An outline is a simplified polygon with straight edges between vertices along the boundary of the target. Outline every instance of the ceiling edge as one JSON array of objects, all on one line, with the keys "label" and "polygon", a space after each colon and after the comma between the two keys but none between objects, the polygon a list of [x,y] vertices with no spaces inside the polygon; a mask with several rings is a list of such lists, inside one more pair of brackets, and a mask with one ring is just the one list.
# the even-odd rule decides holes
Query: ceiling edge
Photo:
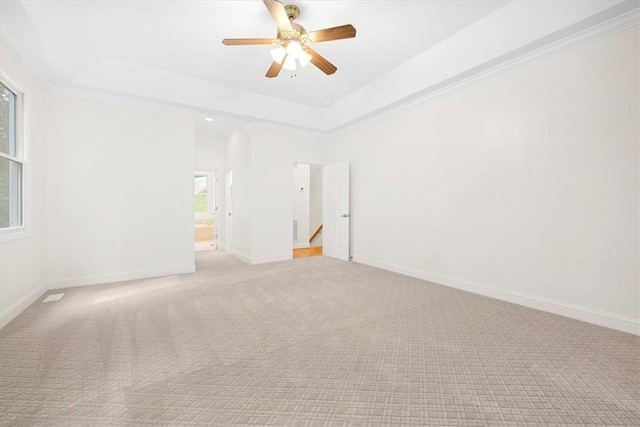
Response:
[{"label": "ceiling edge", "polygon": [[133,94],[128,94],[96,88],[77,85],[65,85],[52,88],[45,91],[50,95],[68,97],[83,100],[89,100],[107,103],[127,103],[134,106],[157,109],[172,112],[192,114],[199,113],[210,116],[237,120],[247,124],[256,124],[279,129],[292,129],[319,134],[325,134],[328,132],[317,129],[288,123],[284,123],[242,115],[238,115],[223,111],[195,107],[190,105],[145,97]]},{"label": "ceiling edge", "polygon": [[[51,82],[46,79],[40,73],[36,73],[23,59],[10,44],[6,39],[0,39],[0,45],[2,45],[2,48],[12,55],[21,67],[27,71],[31,77],[43,91],[47,92],[49,87],[51,86]],[[0,63],[0,68],[2,68],[1,65],[1,60]]]},{"label": "ceiling edge", "polygon": [[395,102],[375,111],[334,127],[323,132],[329,134],[335,134],[345,132],[367,124],[386,116],[391,115],[420,103],[433,99],[472,84],[490,79],[551,57],[627,29],[640,23],[640,3],[637,3],[635,8],[627,12],[588,28],[571,34],[525,52],[520,52],[525,46],[517,50],[511,58],[498,58],[452,78]]},{"label": "ceiling edge", "polygon": [[[499,57],[443,82],[413,94],[377,110],[331,128],[323,129],[286,123],[189,105],[136,95],[79,85],[69,85],[52,87],[42,80],[42,76],[30,68],[5,38],[0,42],[22,65],[45,92],[53,95],[68,96],[84,99],[100,100],[106,102],[116,102],[124,100],[137,105],[185,113],[202,112],[208,114],[241,120],[247,123],[255,123],[283,129],[295,129],[320,134],[329,135],[344,132],[366,124],[375,120],[437,97],[471,84],[498,76],[596,40],[640,23],[640,2],[625,1],[619,6],[627,8],[625,12],[584,29],[575,29],[571,32],[571,26],[557,32],[543,39],[556,35],[556,40],[549,40],[541,46],[524,46],[509,54],[509,58]],[[556,33],[565,33],[558,38]]]},{"label": "ceiling edge", "polygon": [[47,90],[48,95],[67,97],[76,99],[101,102],[106,104],[123,103],[134,106],[172,112],[188,114],[193,114],[197,111],[194,107],[155,99],[142,97],[137,95],[114,92],[102,89],[85,87],[78,85],[64,85],[54,87]]}]

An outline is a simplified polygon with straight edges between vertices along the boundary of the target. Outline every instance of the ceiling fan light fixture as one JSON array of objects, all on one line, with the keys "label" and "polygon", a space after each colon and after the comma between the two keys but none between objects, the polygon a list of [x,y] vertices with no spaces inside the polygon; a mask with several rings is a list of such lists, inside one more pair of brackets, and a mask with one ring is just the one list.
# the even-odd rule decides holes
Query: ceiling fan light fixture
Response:
[{"label": "ceiling fan light fixture", "polygon": [[313,43],[317,43],[352,38],[356,37],[356,29],[350,24],[307,32],[303,26],[294,21],[300,15],[300,9],[294,5],[283,5],[283,0],[262,0],[277,26],[276,38],[245,38],[223,39],[222,43],[227,46],[252,45],[272,45],[271,55],[274,60],[264,76],[270,78],[277,77],[282,69],[293,70],[311,63],[327,75],[335,74],[337,67],[307,45]]},{"label": "ceiling fan light fixture", "polygon": [[271,55],[274,61],[278,63],[279,64],[281,64],[283,60],[287,53],[287,51],[284,47],[280,46],[276,48],[271,50]]},{"label": "ceiling fan light fixture", "polygon": [[298,58],[302,52],[303,53],[304,53],[301,45],[297,40],[290,40],[288,44],[286,50],[288,55],[293,56],[291,57]]},{"label": "ceiling fan light fixture", "polygon": [[313,57],[309,54],[303,51],[301,51],[301,52],[298,58],[297,58],[299,62],[301,67],[303,67],[307,65],[310,61],[312,58]]},{"label": "ceiling fan light fixture", "polygon": [[287,44],[286,49],[285,49],[287,58],[285,61],[284,68],[290,70],[295,70],[298,66],[303,67],[307,65],[310,61],[312,57],[308,53],[303,50],[303,46],[300,41],[296,40],[290,40]]},{"label": "ceiling fan light fixture", "polygon": [[295,58],[291,56],[288,55],[284,61],[283,68],[287,70],[291,70],[292,71],[297,69],[296,62]]}]

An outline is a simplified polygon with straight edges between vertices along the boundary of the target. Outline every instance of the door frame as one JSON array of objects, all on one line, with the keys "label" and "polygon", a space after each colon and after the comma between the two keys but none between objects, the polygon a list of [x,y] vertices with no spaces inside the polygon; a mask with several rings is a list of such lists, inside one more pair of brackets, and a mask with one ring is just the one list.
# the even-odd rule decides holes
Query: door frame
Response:
[{"label": "door frame", "polygon": [[233,233],[233,221],[232,214],[233,208],[232,206],[233,170],[225,170],[225,178],[224,182],[225,194],[224,217],[224,250],[229,251],[233,250],[233,239],[232,241]]}]

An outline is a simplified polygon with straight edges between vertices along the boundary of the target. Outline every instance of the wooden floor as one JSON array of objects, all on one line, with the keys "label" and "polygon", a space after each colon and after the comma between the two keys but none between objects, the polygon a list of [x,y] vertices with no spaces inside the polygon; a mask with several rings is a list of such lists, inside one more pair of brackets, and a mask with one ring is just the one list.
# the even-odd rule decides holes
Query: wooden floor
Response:
[{"label": "wooden floor", "polygon": [[293,258],[301,258],[315,256],[322,255],[322,247],[320,246],[313,246],[315,247],[296,249],[293,250]]}]

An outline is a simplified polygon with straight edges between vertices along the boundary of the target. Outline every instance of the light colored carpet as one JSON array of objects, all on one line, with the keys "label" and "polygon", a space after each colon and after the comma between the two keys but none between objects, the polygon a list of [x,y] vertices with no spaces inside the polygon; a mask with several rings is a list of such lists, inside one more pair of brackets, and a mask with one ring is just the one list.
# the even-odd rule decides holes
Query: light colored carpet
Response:
[{"label": "light colored carpet", "polygon": [[222,252],[210,251],[197,253],[198,272],[194,274],[67,290],[61,302],[37,302],[0,332],[0,422],[4,425],[202,425],[212,424],[289,425],[407,424],[422,425],[640,425],[640,341],[638,337],[444,287],[361,265],[320,257],[250,267]]}]

